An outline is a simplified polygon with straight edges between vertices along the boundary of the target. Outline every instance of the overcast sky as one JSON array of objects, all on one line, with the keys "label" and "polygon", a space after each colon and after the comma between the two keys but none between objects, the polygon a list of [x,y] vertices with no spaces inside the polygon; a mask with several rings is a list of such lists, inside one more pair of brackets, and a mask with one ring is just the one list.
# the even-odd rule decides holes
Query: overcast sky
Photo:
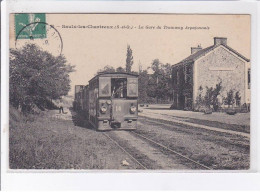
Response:
[{"label": "overcast sky", "polygon": [[[163,63],[175,64],[190,54],[190,47],[200,45],[204,48],[213,45],[213,37],[226,37],[229,46],[236,50],[246,57],[250,59],[250,15],[181,15],[159,14],[62,14],[46,14],[46,22],[53,25],[59,32],[62,38],[63,44],[63,49],[62,53],[67,59],[70,64],[75,65],[76,72],[71,74],[72,86],[82,84],[86,85],[98,70],[107,65],[112,66],[116,68],[120,66],[125,67],[126,53],[127,43],[132,47],[134,60],[133,70],[138,70],[139,64],[145,69],[151,64],[152,60],[157,58]],[[91,25],[96,26],[112,26],[114,28],[118,25],[120,27],[128,25],[134,29],[117,29],[84,28],[62,28],[62,25],[69,26],[74,25],[87,26]],[[14,26],[12,17],[11,16],[10,31],[10,47],[14,47]],[[184,29],[187,27],[202,27],[207,29],[190,30]],[[183,27],[183,30],[177,29],[164,29],[164,26],[171,27]],[[56,43],[48,50],[56,49]],[[147,26],[151,27],[155,26],[155,29],[146,29]],[[144,27],[144,29],[139,29],[139,25]],[[50,43],[55,40],[50,38]],[[157,29],[158,25],[162,29]]]}]

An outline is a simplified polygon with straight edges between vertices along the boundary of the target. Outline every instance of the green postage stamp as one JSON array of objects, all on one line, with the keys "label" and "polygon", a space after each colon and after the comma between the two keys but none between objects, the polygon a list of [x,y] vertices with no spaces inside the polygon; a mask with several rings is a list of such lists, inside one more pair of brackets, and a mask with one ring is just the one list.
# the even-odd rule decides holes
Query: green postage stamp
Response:
[{"label": "green postage stamp", "polygon": [[46,15],[43,13],[34,13],[36,14],[29,13],[25,13],[27,14],[21,13],[23,14],[15,14],[15,28],[16,38],[19,39],[34,39],[45,38],[47,37],[46,32],[46,24],[45,26],[46,19]]}]

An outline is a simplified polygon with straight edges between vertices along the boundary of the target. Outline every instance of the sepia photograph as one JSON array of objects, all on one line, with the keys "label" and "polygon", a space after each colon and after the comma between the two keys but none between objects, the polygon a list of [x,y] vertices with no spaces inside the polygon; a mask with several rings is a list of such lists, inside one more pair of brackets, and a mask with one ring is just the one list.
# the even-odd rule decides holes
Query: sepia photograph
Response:
[{"label": "sepia photograph", "polygon": [[250,170],[250,118],[251,96],[251,14],[138,14],[94,13],[90,14],[70,13],[10,13],[9,18],[9,124],[8,162],[10,170],[90,170],[143,171],[147,170],[198,171],[205,172],[219,170]]}]

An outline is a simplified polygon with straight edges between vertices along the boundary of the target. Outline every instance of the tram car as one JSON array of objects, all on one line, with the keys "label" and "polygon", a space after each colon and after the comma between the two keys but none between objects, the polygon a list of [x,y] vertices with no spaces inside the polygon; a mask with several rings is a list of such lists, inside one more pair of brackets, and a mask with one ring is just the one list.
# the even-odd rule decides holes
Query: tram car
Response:
[{"label": "tram car", "polygon": [[75,85],[75,99],[73,103],[74,110],[83,116],[83,118],[87,119],[92,126],[98,130],[124,129],[129,130],[133,130],[137,128],[138,108],[138,75],[127,73],[101,73],[96,76],[89,81],[89,85],[86,86],[82,85]]}]

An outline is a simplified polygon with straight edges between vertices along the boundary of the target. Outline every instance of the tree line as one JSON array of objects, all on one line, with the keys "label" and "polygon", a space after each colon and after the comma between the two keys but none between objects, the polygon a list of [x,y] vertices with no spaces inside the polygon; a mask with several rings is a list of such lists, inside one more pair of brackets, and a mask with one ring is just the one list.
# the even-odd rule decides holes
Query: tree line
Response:
[{"label": "tree line", "polygon": [[[10,59],[9,82],[9,94],[10,105],[18,109],[20,108],[22,112],[30,112],[37,108],[43,109],[53,107],[52,100],[56,100],[67,94],[71,88],[70,84],[71,82],[69,74],[74,71],[74,66],[70,65],[63,55],[58,56],[54,56],[50,53],[41,49],[36,44],[28,44],[20,49],[10,49]],[[115,68],[109,65],[100,70],[96,73],[107,72],[125,72],[139,74],[139,101],[142,103],[151,103],[158,102],[169,99],[170,95],[171,73],[171,64],[162,64],[158,59],[154,59],[146,70],[139,70],[139,72],[133,71],[132,68],[134,61],[133,52],[129,44],[127,47],[125,67],[119,67]],[[148,69],[152,69],[153,73],[149,75]]]},{"label": "tree line", "polygon": [[[168,102],[170,99],[172,95],[171,94],[171,65],[168,63],[164,64],[159,61],[159,59],[153,59],[150,65],[146,70],[139,69],[139,71],[132,71],[132,67],[134,63],[133,52],[130,46],[131,45],[127,45],[126,60],[125,67],[120,66],[116,68],[113,67],[108,65],[103,68],[104,69],[99,69],[97,73],[107,72],[111,73],[116,72],[124,72],[136,74],[139,74],[138,85],[139,83],[138,91],[139,89],[139,102],[142,103],[151,103]],[[149,75],[148,70],[151,69],[153,73]]]}]

